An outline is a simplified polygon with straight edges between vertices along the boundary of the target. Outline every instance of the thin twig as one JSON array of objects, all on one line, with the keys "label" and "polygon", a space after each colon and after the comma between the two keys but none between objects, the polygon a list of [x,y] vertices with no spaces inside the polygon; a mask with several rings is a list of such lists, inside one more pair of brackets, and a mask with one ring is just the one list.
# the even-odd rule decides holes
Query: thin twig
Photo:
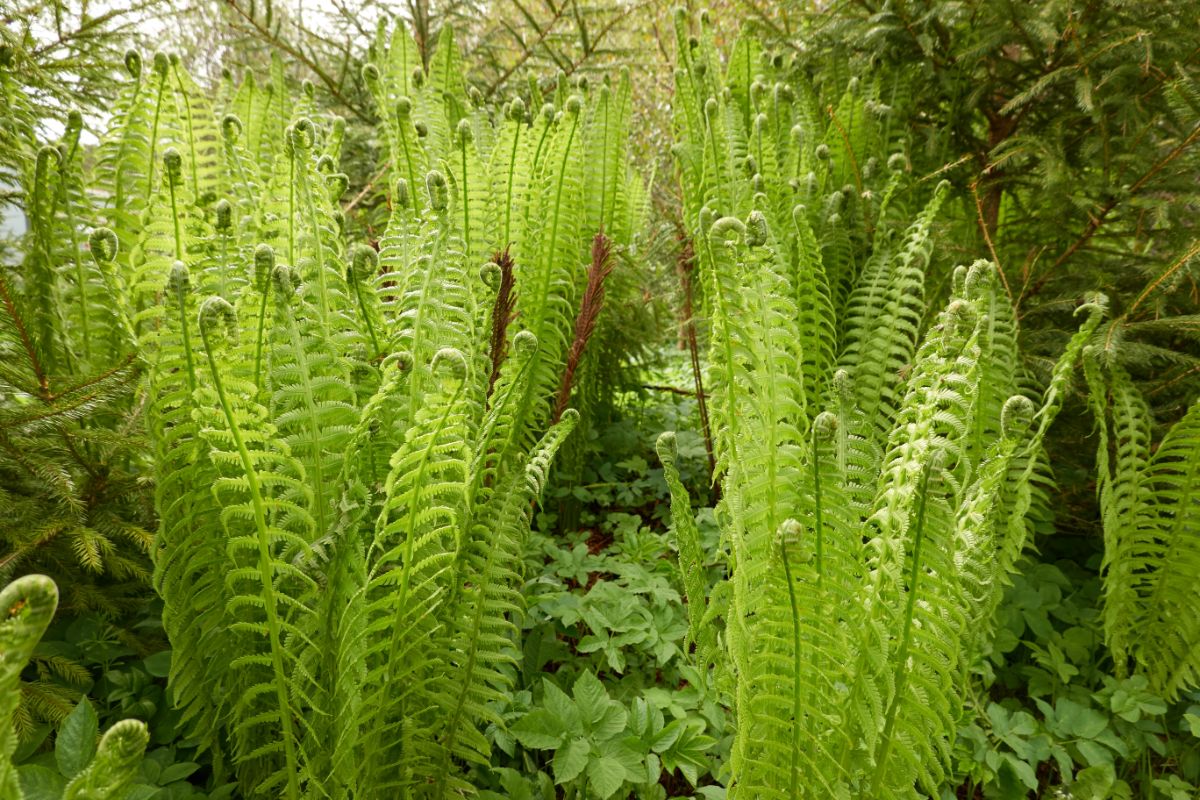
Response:
[{"label": "thin twig", "polygon": [[993,243],[989,228],[984,218],[983,204],[978,192],[978,179],[971,181],[970,188],[977,211],[977,221],[993,261],[999,274],[1010,303],[1013,297],[1008,281]]},{"label": "thin twig", "polygon": [[685,389],[673,386],[653,384],[641,384],[640,388],[648,390],[675,394],[688,397],[697,397],[697,392],[693,389]]},{"label": "thin twig", "polygon": [[[1078,239],[1069,246],[1056,260],[1052,266],[1051,272],[1059,267],[1092,238],[1120,202],[1120,198],[1113,198],[1102,207],[1099,213],[1090,218],[1088,225]],[[1155,164],[1132,185],[1126,194],[1125,199],[1133,197],[1148,182],[1200,138],[1200,124],[1198,124],[1186,138]],[[1044,280],[1034,287],[1036,291]]]},{"label": "thin twig", "polygon": [[[562,13],[565,8],[565,4],[556,11],[554,16],[543,29],[539,30],[537,38],[530,46],[524,47],[522,42],[523,51],[514,64],[504,71],[498,79],[490,84],[484,93],[486,97],[490,97],[508,80],[511,75],[533,56],[535,49],[539,47],[554,26],[562,17]],[[518,9],[529,18],[532,24],[532,19],[519,3],[515,3]],[[537,30],[536,24],[534,24],[535,30]]]},{"label": "thin twig", "polygon": [[391,165],[390,159],[380,169],[375,175],[370,178],[364,187],[350,202],[343,210],[347,213],[354,209],[359,202],[373,189],[375,184],[387,171]]},{"label": "thin twig", "polygon": [[262,25],[252,16],[242,9],[236,0],[226,0],[227,5],[251,25],[262,39],[300,61],[320,79],[333,96],[362,121],[373,124],[374,120],[341,92],[338,83],[297,47],[274,35]]},{"label": "thin twig", "polygon": [[863,189],[862,181],[859,166],[852,146],[846,131],[838,119],[833,106],[828,104],[826,111],[834,125],[837,127],[844,144],[851,163],[857,191],[861,194]]}]

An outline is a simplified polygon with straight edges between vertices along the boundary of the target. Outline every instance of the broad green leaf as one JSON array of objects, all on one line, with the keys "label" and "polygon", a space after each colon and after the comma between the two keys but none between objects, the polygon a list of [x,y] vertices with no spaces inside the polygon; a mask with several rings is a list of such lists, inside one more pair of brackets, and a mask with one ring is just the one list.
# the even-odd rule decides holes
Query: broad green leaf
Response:
[{"label": "broad green leaf", "polygon": [[593,727],[593,734],[597,740],[609,739],[623,732],[626,727],[627,713],[625,707],[615,701],[608,701],[608,705],[601,718]]},{"label": "broad green leaf", "polygon": [[564,731],[561,721],[556,717],[544,709],[536,709],[525,716],[509,730],[523,746],[533,749],[551,749],[559,746],[564,736]]},{"label": "broad green leaf", "polygon": [[589,783],[594,792],[604,800],[619,790],[625,780],[626,771],[621,762],[611,757],[603,756],[589,762],[587,770]]},{"label": "broad green leaf", "polygon": [[561,727],[569,730],[577,728],[581,725],[580,713],[572,699],[548,678],[543,678],[544,693],[543,702],[546,710],[558,720]]},{"label": "broad green leaf", "polygon": [[97,715],[86,696],[65,719],[58,733],[55,748],[55,761],[61,773],[68,778],[72,778],[85,768],[95,754],[99,727]]},{"label": "broad green leaf", "polygon": [[1113,755],[1111,751],[1096,742],[1088,740],[1083,740],[1075,743],[1084,758],[1090,766],[1096,766],[1106,764],[1111,764],[1113,760]]},{"label": "broad green leaf", "polygon": [[1072,736],[1084,739],[1094,739],[1108,726],[1108,718],[1098,711],[1084,706],[1063,697],[1056,705],[1060,725],[1063,730]]},{"label": "broad green leaf", "polygon": [[650,744],[652,750],[658,753],[661,753],[671,748],[679,738],[684,728],[684,720],[676,720],[663,728],[652,740]]},{"label": "broad green leaf", "polygon": [[586,725],[593,726],[600,722],[605,716],[608,709],[609,698],[606,689],[596,676],[590,671],[585,671],[575,681],[572,690],[576,705]]},{"label": "broad green leaf", "polygon": [[633,781],[639,781],[644,770],[644,761],[646,754],[643,743],[636,737],[631,736],[606,740],[598,744],[597,749],[600,755],[614,760],[622,765],[626,773],[626,780]]},{"label": "broad green leaf", "polygon": [[171,650],[166,650],[154,654],[144,659],[143,665],[149,674],[154,677],[161,678],[165,678],[169,675],[171,663]]},{"label": "broad green leaf", "polygon": [[561,785],[573,780],[581,774],[587,765],[590,746],[584,738],[575,738],[557,750],[554,757],[553,766],[556,783]]},{"label": "broad green leaf", "polygon": [[160,783],[165,784],[186,779],[196,771],[201,766],[193,762],[179,762],[171,765],[165,768],[159,777]]},{"label": "broad green leaf", "polygon": [[1076,775],[1071,787],[1072,796],[1081,800],[1103,800],[1110,796],[1110,791],[1116,779],[1114,768],[1111,764],[1106,763],[1088,767],[1079,771]]},{"label": "broad green leaf", "polygon": [[58,773],[48,767],[32,764],[22,766],[17,769],[17,775],[25,800],[60,800],[67,781]]}]

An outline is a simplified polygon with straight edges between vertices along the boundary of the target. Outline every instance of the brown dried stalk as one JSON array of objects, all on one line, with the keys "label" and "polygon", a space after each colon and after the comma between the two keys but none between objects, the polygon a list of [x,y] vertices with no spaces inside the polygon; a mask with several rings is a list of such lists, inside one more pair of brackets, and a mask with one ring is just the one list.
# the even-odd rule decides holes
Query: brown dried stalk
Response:
[{"label": "brown dried stalk", "polygon": [[586,346],[594,331],[604,300],[604,281],[612,270],[612,241],[601,231],[593,239],[591,264],[588,271],[587,283],[576,322],[574,338],[568,353],[568,357],[552,416],[552,423],[557,423],[568,405],[577,369]]},{"label": "brown dried stalk", "polygon": [[680,225],[678,232],[680,248],[676,266],[682,294],[683,303],[681,314],[684,336],[690,357],[695,387],[695,392],[709,467],[710,482],[715,492],[719,491],[718,486],[712,479],[715,474],[715,456],[707,404],[707,397],[703,385],[698,340],[694,318],[692,273],[695,268],[695,257],[693,244]]},{"label": "brown dried stalk", "polygon": [[502,251],[497,251],[491,259],[500,269],[501,276],[492,312],[492,327],[490,343],[491,369],[486,397],[491,397],[504,360],[507,354],[507,328],[513,316],[515,298],[513,294],[514,282],[514,265],[508,246]]}]

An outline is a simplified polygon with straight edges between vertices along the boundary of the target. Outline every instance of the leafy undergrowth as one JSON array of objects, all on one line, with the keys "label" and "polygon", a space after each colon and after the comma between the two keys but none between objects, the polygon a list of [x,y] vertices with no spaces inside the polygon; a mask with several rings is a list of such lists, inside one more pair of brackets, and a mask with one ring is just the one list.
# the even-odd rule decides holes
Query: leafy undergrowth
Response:
[{"label": "leafy undergrowth", "polygon": [[[654,432],[671,427],[697,429],[693,399],[656,391],[651,397],[628,397],[615,421],[591,435],[581,483],[550,493],[527,554],[523,651],[515,692],[501,712],[509,730],[489,729],[495,765],[485,797],[538,798],[569,797],[724,798],[719,779],[731,743],[722,699],[708,694],[687,655],[687,620],[676,556],[668,529],[668,490],[653,455]],[[689,476],[699,490],[707,481],[704,442],[694,434],[683,447]],[[707,543],[716,551],[718,529],[705,509]],[[578,529],[560,532],[560,509],[568,509]],[[664,377],[685,386],[678,375]]]},{"label": "leafy undergrowth", "polygon": [[[694,497],[708,497],[706,453],[691,396],[653,391],[624,398],[616,418],[590,435],[581,482],[548,493],[527,552],[523,651],[511,667],[514,689],[499,712],[506,725],[487,728],[493,763],[471,775],[484,800],[723,798],[732,736],[727,697],[714,696],[690,663],[686,611],[669,516],[667,487],[652,451],[657,430],[680,430],[678,466]],[[1042,554],[1026,558],[999,610],[1000,625],[987,657],[972,669],[970,701],[959,727],[954,784],[944,787],[941,798],[1038,798],[1191,800],[1200,795],[1200,691],[1171,705],[1150,691],[1143,677],[1115,678],[1104,644],[1100,611],[1099,550],[1088,557],[1082,536],[1046,534],[1037,541]],[[57,797],[74,769],[91,755],[98,731],[123,718],[148,722],[152,739],[129,800],[226,800],[239,796],[180,730],[164,693],[169,660],[155,606],[115,624],[94,614],[52,626],[35,652],[27,692],[36,692],[45,720],[29,721],[16,757],[28,798]],[[720,532],[710,506],[696,510],[710,586],[716,582]],[[688,386],[683,366],[670,364],[654,377],[654,385]],[[559,510],[568,507],[578,526],[562,531]]]}]

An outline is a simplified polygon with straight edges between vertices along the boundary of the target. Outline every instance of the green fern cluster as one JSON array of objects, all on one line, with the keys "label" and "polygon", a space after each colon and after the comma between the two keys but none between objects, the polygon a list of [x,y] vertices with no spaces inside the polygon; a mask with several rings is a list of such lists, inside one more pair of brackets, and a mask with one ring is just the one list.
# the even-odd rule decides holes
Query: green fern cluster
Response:
[{"label": "green fern cluster", "polygon": [[[380,26],[363,78],[374,99],[387,147],[388,173],[395,188],[388,232],[380,243],[383,262],[410,232],[405,219],[429,209],[423,192],[416,191],[428,169],[442,170],[458,197],[455,220],[463,251],[476,262],[503,250],[512,264],[517,294],[534,300],[516,316],[518,326],[535,334],[540,344],[529,393],[534,399],[552,395],[568,360],[570,322],[582,300],[579,266],[591,262],[592,236],[601,231],[614,244],[613,267],[628,263],[646,216],[649,198],[645,183],[628,168],[633,87],[627,70],[614,85],[591,86],[585,78],[573,83],[560,74],[548,95],[531,79],[526,93],[499,108],[486,104],[478,91],[465,87],[463,62],[449,27],[443,28],[428,70],[423,70],[417,45],[404,25]],[[594,358],[575,379],[581,384],[599,363]],[[397,209],[396,195],[410,198],[411,208]],[[541,400],[531,402],[541,415]]]},{"label": "green fern cluster", "polygon": [[1104,628],[1118,675],[1126,676],[1132,662],[1166,698],[1176,698],[1186,689],[1200,685],[1200,515],[1200,401],[1195,402],[1156,445],[1152,445],[1151,414],[1146,399],[1110,350],[1096,344],[1084,350],[1084,363],[1099,439],[1097,447],[1098,491],[1105,538]]},{"label": "green fern cluster", "polygon": [[[342,199],[349,181],[337,170],[345,124],[319,112],[310,86],[293,101],[276,60],[269,83],[226,80],[212,100],[169,55],[156,54],[148,70],[133,52],[125,59],[129,75],[100,148],[93,185],[103,199],[92,249],[109,280],[93,338],[133,343],[146,363],[145,400],[159,516],[154,575],[173,652],[170,686],[187,726],[222,774],[235,773],[248,797],[449,797],[470,790],[469,769],[489,762],[484,726],[494,723],[518,657],[522,549],[552,458],[580,419],[568,403],[604,298],[604,279],[639,224],[646,191],[627,167],[630,84],[567,87],[566,81],[529,116],[521,99],[494,109],[466,91],[460,57],[448,28],[427,71],[416,60],[409,32],[398,25],[363,75],[377,102],[390,158],[389,220],[377,246],[349,243]],[[64,260],[45,251],[47,269]],[[49,313],[68,306],[47,297]]]},{"label": "green fern cluster", "polygon": [[934,794],[950,768],[951,749],[972,663],[985,641],[998,594],[1027,538],[1027,517],[1045,472],[1040,446],[1080,353],[1100,321],[1097,305],[1059,363],[1039,407],[1020,386],[1016,319],[998,271],[986,261],[953,270],[947,305],[928,324],[925,298],[934,224],[946,192],[936,186],[913,214],[902,208],[922,191],[905,179],[902,158],[886,158],[887,137],[870,91],[855,84],[835,105],[822,106],[802,76],[746,36],[734,46],[724,71],[703,17],[700,37],[690,38],[680,17],[676,82],[679,173],[707,305],[712,420],[723,499],[718,510],[727,575],[709,598],[698,581],[698,542],[687,497],[675,474],[670,436],[662,442],[697,653],[731,697],[737,727],[730,767],[730,790],[735,797],[918,797],[918,789]]}]

